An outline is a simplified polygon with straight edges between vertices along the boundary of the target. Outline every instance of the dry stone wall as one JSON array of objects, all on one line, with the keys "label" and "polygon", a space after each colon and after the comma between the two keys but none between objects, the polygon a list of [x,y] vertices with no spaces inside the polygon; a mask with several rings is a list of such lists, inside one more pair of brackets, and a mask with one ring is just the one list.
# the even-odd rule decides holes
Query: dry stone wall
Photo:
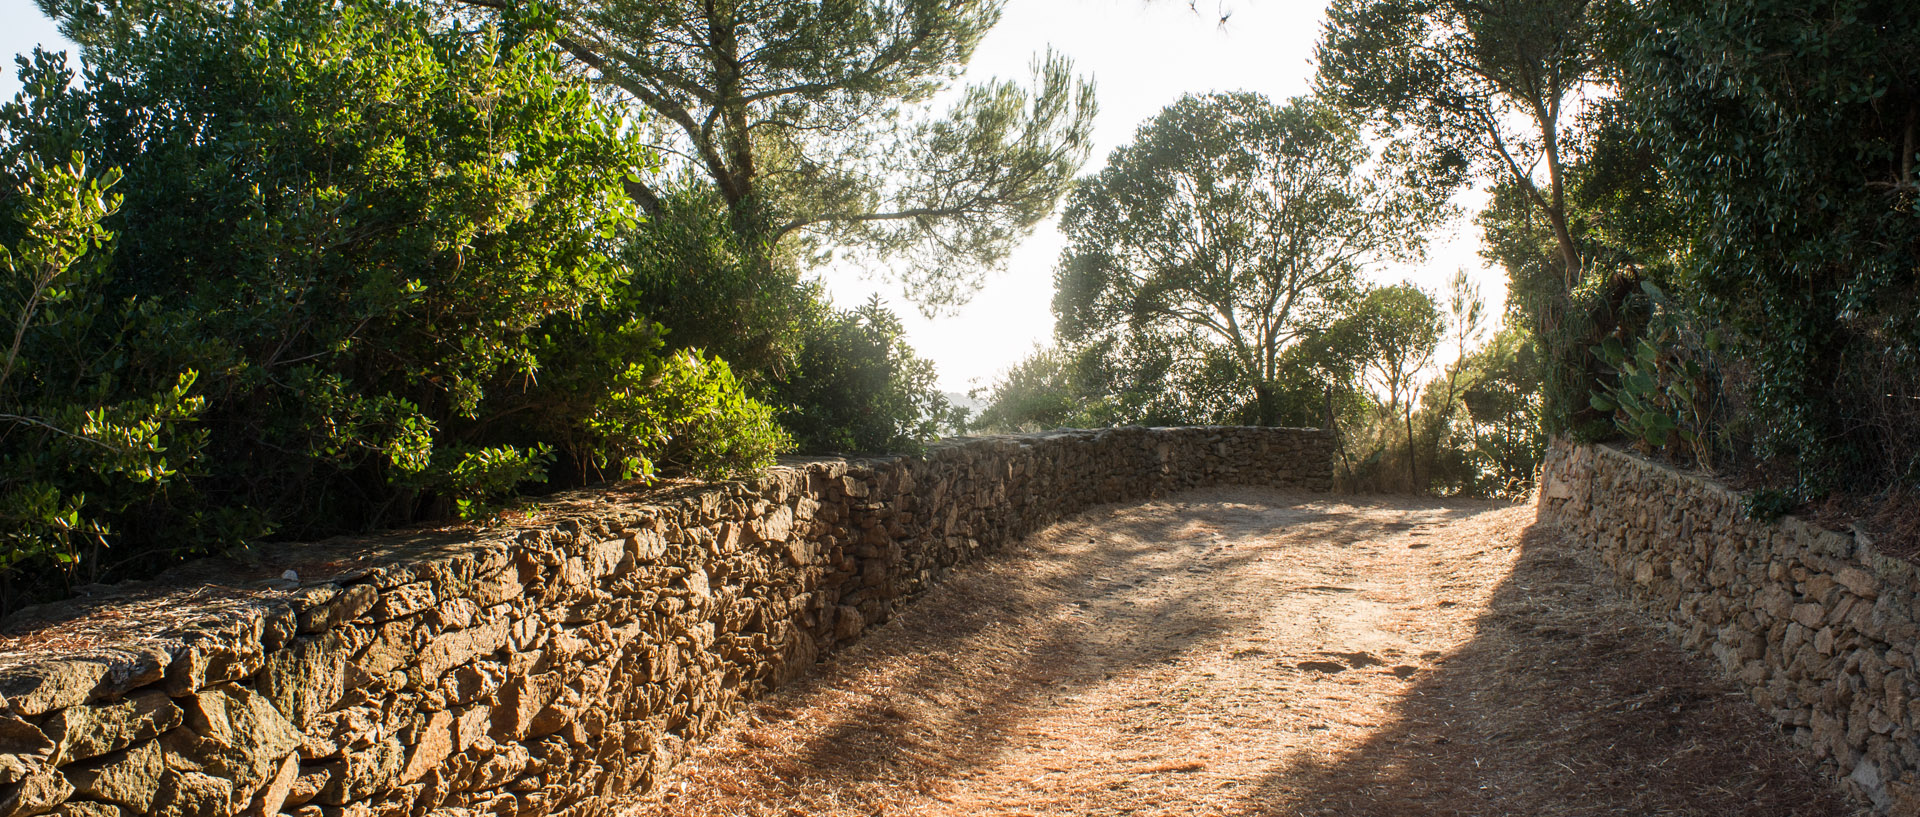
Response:
[{"label": "dry stone wall", "polygon": [[1879,554],[1869,543],[1789,517],[1772,524],[1746,519],[1738,492],[1610,448],[1560,443],[1550,449],[1541,485],[1539,516],[1570,533],[1589,555],[1621,577],[1646,609],[1669,622],[1684,646],[1715,659],[1777,723],[1877,812],[1920,816],[1920,616],[1920,573],[1912,562]]},{"label": "dry stone wall", "polygon": [[955,566],[1089,506],[1227,482],[1323,492],[1329,484],[1331,440],[1319,431],[1236,428],[1127,429],[949,441],[915,458],[785,464],[752,481],[631,495],[614,490],[557,498],[523,524],[483,532],[418,532],[261,550],[252,566],[202,564],[15,618],[0,644],[0,817],[227,817],[231,815],[599,815],[647,788],[745,701],[760,697],[889,616]]}]

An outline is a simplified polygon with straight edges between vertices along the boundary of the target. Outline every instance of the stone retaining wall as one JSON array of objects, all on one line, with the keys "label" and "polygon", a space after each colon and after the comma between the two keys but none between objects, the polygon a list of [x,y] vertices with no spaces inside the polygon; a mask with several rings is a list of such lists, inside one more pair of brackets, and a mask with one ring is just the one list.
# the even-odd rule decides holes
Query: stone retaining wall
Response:
[{"label": "stone retaining wall", "polygon": [[1684,646],[1717,660],[1782,727],[1877,812],[1920,815],[1920,674],[1916,674],[1920,573],[1911,562],[1878,554],[1865,542],[1788,517],[1775,524],[1746,520],[1738,492],[1610,448],[1555,443],[1547,458],[1538,506],[1540,519],[1566,530],[1596,560],[1622,577],[1646,609],[1669,622]]},{"label": "stone retaining wall", "polygon": [[1330,480],[1331,440],[1319,431],[1235,428],[1127,429],[949,441],[916,458],[811,461],[782,466],[754,481],[633,494],[613,490],[560,497],[523,524],[489,531],[408,533],[261,550],[255,566],[200,564],[15,618],[0,644],[0,817],[79,817],[272,815],[599,815],[648,787],[747,700],[760,697],[874,625],[958,564],[1087,507],[1225,482],[1324,492]]}]

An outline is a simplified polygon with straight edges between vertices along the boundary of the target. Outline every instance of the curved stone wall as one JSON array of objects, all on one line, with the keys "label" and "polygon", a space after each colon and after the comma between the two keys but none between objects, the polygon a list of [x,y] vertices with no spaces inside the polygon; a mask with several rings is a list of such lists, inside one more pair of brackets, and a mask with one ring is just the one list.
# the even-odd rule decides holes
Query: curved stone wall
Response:
[{"label": "curved stone wall", "polygon": [[753,481],[632,494],[617,489],[558,497],[524,522],[502,529],[397,533],[364,539],[263,548],[251,566],[200,564],[15,617],[0,639],[0,817],[301,815],[598,815],[650,785],[745,701],[762,696],[880,621],[958,564],[1087,507],[1225,482],[1324,492],[1330,481],[1331,439],[1314,430],[1232,428],[1126,429],[948,441],[915,458],[786,464]]},{"label": "curved stone wall", "polygon": [[1773,524],[1745,519],[1738,492],[1610,448],[1558,443],[1549,450],[1538,505],[1540,518],[1566,531],[1596,560],[1620,576],[1646,610],[1669,622],[1683,645],[1716,660],[1788,734],[1880,813],[1920,815],[1920,621],[1920,570],[1907,560],[1885,556],[1854,536],[1826,530],[1789,516]]}]

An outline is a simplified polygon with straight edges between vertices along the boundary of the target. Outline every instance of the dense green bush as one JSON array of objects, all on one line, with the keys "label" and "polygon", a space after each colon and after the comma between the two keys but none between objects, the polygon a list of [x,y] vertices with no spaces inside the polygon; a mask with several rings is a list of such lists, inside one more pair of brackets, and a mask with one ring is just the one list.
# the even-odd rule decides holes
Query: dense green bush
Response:
[{"label": "dense green bush", "polygon": [[1096,426],[1106,424],[1100,421],[1101,405],[1107,401],[1083,382],[1084,366],[1072,351],[1058,347],[1037,348],[1031,355],[1003,373],[990,388],[987,407],[973,423],[976,428],[995,431],[1033,431],[1055,428]]},{"label": "dense green bush", "polygon": [[1752,364],[1736,395],[1756,418],[1754,448],[1797,499],[1816,499],[1835,489],[1867,491],[1920,478],[1920,378],[1915,377],[1920,358],[1920,214],[1913,205],[1920,192],[1914,171],[1920,148],[1920,32],[1912,24],[1912,4],[1893,0],[1851,0],[1811,5],[1783,0],[1660,0],[1639,5],[1638,37],[1623,63],[1622,96],[1645,127],[1645,142],[1661,160],[1667,184],[1687,219],[1690,246],[1679,293],[1707,320],[1727,330],[1728,358]]},{"label": "dense green bush", "polygon": [[725,361],[694,351],[678,352],[653,365],[632,365],[597,403],[588,425],[601,441],[595,450],[605,457],[619,459],[622,478],[650,476],[663,467],[700,474],[723,474],[772,466],[774,452],[791,448],[793,442],[775,420],[773,409],[747,396]]},{"label": "dense green bush", "polygon": [[147,391],[114,382],[120,368],[101,352],[123,342],[127,313],[100,295],[107,271],[99,251],[112,237],[100,223],[119,209],[119,198],[105,192],[119,180],[117,171],[92,177],[78,156],[66,165],[49,167],[32,158],[25,165],[26,184],[9,199],[20,232],[11,250],[0,245],[0,313],[7,320],[4,358],[0,358],[0,582],[0,608],[12,601],[14,570],[54,565],[66,573],[93,566],[117,529],[110,518],[155,500],[182,480],[181,466],[192,463],[207,435],[191,423],[205,410],[205,398],[191,393],[196,377],[192,370],[178,373],[172,382],[157,381]]},{"label": "dense green bush", "polygon": [[[0,110],[0,174],[15,192],[0,199],[0,242],[26,261],[8,266],[19,369],[0,383],[9,413],[47,422],[0,439],[8,463],[6,512],[51,521],[16,534],[51,556],[24,569],[43,578],[107,578],[98,559],[77,569],[40,570],[55,560],[71,565],[77,541],[107,542],[120,565],[143,552],[189,553],[229,547],[272,532],[302,537],[478,510],[500,495],[547,479],[550,462],[573,466],[561,483],[599,475],[592,467],[619,463],[622,475],[673,465],[716,474],[764,464],[783,440],[717,360],[662,355],[661,327],[633,311],[628,273],[611,259],[623,236],[643,234],[622,182],[648,170],[653,159],[617,118],[564,73],[539,19],[511,20],[498,29],[454,30],[397,0],[249,0],[217,7],[171,2],[133,17],[94,20],[84,85],[75,86],[62,58],[41,53],[22,63],[23,94]],[[78,181],[35,167],[74,152],[124,171],[119,208],[56,206]],[[100,245],[106,229],[117,235],[110,252],[85,255],[50,286],[35,241]],[[97,437],[121,453],[86,458],[67,450]],[[38,212],[64,207],[69,226],[48,230]]]},{"label": "dense green bush", "polygon": [[817,314],[824,312],[818,285],[803,283],[798,271],[804,260],[761,247],[735,230],[725,203],[704,184],[685,182],[669,187],[649,219],[648,229],[630,234],[617,257],[631,272],[617,292],[633,311],[656,316],[669,327],[666,343],[674,349],[702,349],[727,360],[739,375],[753,384],[788,366],[801,349]]},{"label": "dense green bush", "polygon": [[28,97],[2,113],[12,156],[72,149],[127,171],[107,297],[145,302],[129,364],[199,370],[207,395],[208,471],[194,481],[212,505],[251,506],[292,532],[339,521],[349,526],[414,517],[409,496],[369,501],[370,486],[407,483],[418,493],[468,492],[460,476],[498,482],[466,458],[500,459],[471,431],[486,419],[488,391],[539,368],[529,333],[549,316],[577,312],[599,298],[619,271],[605,259],[606,238],[633,220],[616,175],[641,169],[647,157],[589,97],[559,76],[556,56],[538,42],[512,43],[497,33],[436,31],[416,12],[394,3],[259,2],[220,12],[174,3],[108,49],[91,49],[85,88],[72,90],[50,60],[30,70]]},{"label": "dense green bush", "polygon": [[918,451],[925,442],[964,425],[962,419],[935,387],[936,374],[932,362],[918,357],[905,342],[903,325],[876,297],[848,311],[816,306],[802,330],[801,347],[787,368],[773,373],[767,400],[780,408],[780,422],[792,433],[801,452],[846,454]]}]

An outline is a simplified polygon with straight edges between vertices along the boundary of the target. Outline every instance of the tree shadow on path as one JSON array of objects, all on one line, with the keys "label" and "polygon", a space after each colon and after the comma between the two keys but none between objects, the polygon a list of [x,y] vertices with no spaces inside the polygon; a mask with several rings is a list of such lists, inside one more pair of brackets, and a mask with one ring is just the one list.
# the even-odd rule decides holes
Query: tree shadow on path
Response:
[{"label": "tree shadow on path", "polygon": [[1610,578],[1581,564],[1557,531],[1537,524],[1522,533],[1516,567],[1497,588],[1472,640],[1434,663],[1393,706],[1395,718],[1356,749],[1331,757],[1310,757],[1277,769],[1247,798],[1245,814],[1421,817],[1659,815],[1714,817],[1835,817],[1863,813],[1820,775],[1759,709],[1714,667],[1681,651],[1646,617],[1632,610]]}]

